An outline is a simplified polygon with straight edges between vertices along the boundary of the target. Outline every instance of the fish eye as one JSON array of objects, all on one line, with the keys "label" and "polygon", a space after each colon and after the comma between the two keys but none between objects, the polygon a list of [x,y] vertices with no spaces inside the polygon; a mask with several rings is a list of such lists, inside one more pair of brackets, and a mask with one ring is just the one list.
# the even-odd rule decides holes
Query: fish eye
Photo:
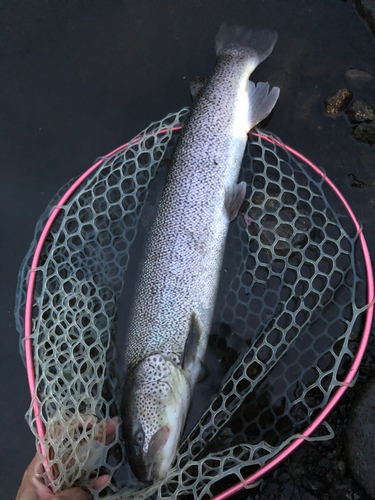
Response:
[{"label": "fish eye", "polygon": [[144,443],[144,433],[142,429],[140,429],[136,431],[134,435],[134,439],[137,446],[142,447]]}]

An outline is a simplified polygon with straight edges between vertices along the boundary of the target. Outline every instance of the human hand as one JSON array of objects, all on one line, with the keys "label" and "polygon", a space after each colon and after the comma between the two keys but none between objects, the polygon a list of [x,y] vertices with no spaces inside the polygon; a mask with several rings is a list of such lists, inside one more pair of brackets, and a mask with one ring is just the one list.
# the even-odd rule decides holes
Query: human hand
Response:
[{"label": "human hand", "polygon": [[80,488],[75,487],[56,494],[56,495],[47,487],[35,477],[35,468],[39,466],[42,470],[44,468],[40,463],[40,458],[38,454],[36,454],[24,473],[23,479],[17,495],[16,500],[88,500],[92,497],[90,494]]},{"label": "human hand", "polygon": [[[43,464],[41,464],[39,454],[37,453],[25,471],[22,482],[17,494],[16,500],[88,500],[92,497],[90,493],[78,487],[71,488],[55,494],[35,476],[35,471],[39,474],[43,474]],[[106,422],[106,427],[104,433],[99,434],[98,440],[105,440],[107,444],[111,443],[114,439],[119,418],[115,417],[112,421]],[[110,483],[110,475],[102,475],[95,479],[91,485],[93,489],[102,489]]]}]

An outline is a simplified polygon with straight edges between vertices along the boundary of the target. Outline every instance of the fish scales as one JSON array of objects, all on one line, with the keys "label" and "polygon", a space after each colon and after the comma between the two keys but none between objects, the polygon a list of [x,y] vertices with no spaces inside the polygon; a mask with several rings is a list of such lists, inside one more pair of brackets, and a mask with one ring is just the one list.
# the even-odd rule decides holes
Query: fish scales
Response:
[{"label": "fish scales", "polygon": [[235,217],[245,196],[245,183],[236,185],[249,130],[270,113],[278,97],[278,88],[269,91],[269,84],[261,83],[256,86],[248,80],[251,73],[272,51],[278,35],[268,31],[247,31],[243,28],[222,26],[217,37],[218,61],[211,79],[199,90],[176,147],[164,189],[151,229],[136,291],[126,350],[126,376],[122,400],[125,437],[130,460],[135,471],[141,479],[155,481],[163,477],[171,465],[183,427],[192,392],[206,348],[215,302],[225,242],[230,221]]},{"label": "fish scales", "polygon": [[234,136],[239,112],[237,95],[244,85],[243,76],[246,71],[246,63],[235,61],[229,66],[226,58],[217,67],[211,80],[199,97],[183,130],[170,169],[170,173],[156,215],[150,235],[138,290],[130,333],[138,341],[128,345],[127,362],[132,365],[148,354],[156,352],[182,352],[186,341],[191,314],[194,310],[202,323],[203,335],[207,339],[224,247],[229,223],[224,207],[225,193],[237,179],[246,142],[246,131],[244,126],[242,138]]}]

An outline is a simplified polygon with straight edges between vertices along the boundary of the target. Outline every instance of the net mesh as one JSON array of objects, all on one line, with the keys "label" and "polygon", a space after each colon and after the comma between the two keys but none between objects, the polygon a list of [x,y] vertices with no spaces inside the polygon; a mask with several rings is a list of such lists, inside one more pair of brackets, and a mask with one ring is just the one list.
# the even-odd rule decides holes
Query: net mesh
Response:
[{"label": "net mesh", "polygon": [[[218,360],[221,389],[180,446],[175,465],[162,482],[147,488],[137,483],[126,461],[119,428],[119,383],[115,337],[117,310],[122,289],[133,289],[133,282],[125,282],[130,248],[134,240],[150,183],[158,171],[166,170],[178,136],[174,129],[183,123],[189,111],[184,109],[150,126],[126,147],[110,157],[90,176],[66,204],[55,222],[44,246],[37,273],[33,307],[33,341],[36,387],[26,418],[36,438],[46,451],[40,460],[49,462],[42,479],[57,491],[76,484],[89,486],[95,498],[209,498],[246,477],[275,455],[310,424],[343,380],[351,363],[357,345],[353,339],[361,324],[361,309],[365,304],[365,284],[362,280],[356,230],[351,219],[341,214],[343,207],[320,175],[314,173],[274,137],[262,131],[249,137],[241,172],[250,192],[239,216],[230,226],[217,303],[209,346]],[[66,190],[66,185],[51,203],[37,224],[34,240],[20,270],[16,306],[17,329],[23,336],[27,278],[37,240],[51,211]],[[114,475],[121,467],[121,491],[112,484],[101,491],[91,489],[91,480],[104,472]],[[38,401],[40,418],[46,429],[44,438],[38,435],[33,407],[34,400]],[[315,438],[326,439],[333,435],[324,426]],[[111,428],[111,439],[106,441],[105,436]]]}]

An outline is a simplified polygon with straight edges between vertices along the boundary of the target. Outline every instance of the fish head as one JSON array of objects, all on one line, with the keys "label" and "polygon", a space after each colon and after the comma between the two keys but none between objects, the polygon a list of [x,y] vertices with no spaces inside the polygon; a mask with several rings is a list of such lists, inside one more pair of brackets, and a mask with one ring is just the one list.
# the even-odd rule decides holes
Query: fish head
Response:
[{"label": "fish head", "polygon": [[161,354],[155,354],[146,358],[133,368],[128,375],[123,394],[123,412],[125,443],[128,458],[133,471],[140,480],[146,482],[157,482],[164,478],[171,466],[176,455],[178,445],[185,422],[191,394],[190,387],[180,367],[168,357]]}]

